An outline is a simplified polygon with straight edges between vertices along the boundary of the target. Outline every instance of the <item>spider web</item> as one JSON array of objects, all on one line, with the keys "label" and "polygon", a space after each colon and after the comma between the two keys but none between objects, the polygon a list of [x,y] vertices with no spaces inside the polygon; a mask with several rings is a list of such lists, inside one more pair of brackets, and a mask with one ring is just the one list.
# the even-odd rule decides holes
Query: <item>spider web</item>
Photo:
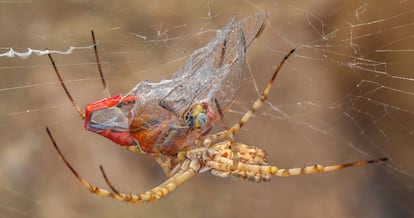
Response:
[{"label": "spider web", "polygon": [[[409,1],[393,3],[373,1],[308,1],[288,3],[281,1],[170,1],[124,1],[113,3],[74,1],[0,1],[0,121],[0,214],[5,217],[143,217],[212,217],[412,217],[414,212],[412,208],[414,176],[413,150],[414,112],[414,75],[411,70],[414,66],[414,3]],[[259,146],[267,151],[272,164],[282,167],[299,167],[309,164],[332,164],[387,157],[391,160],[384,164],[361,167],[317,175],[286,178],[273,178],[272,182],[258,184],[232,179],[224,179],[205,174],[194,177],[160,202],[137,205],[131,205],[90,195],[80,186],[58,158],[44,130],[49,125],[61,149],[77,170],[92,183],[106,187],[97,167],[102,164],[112,182],[123,192],[142,192],[165,181],[162,171],[150,157],[125,151],[100,136],[84,131],[82,122],[68,101],[58,82],[47,57],[43,55],[46,47],[52,52],[71,93],[80,105],[101,99],[103,95],[89,33],[92,28],[97,36],[103,69],[111,94],[126,93],[140,81],[147,80],[154,82],[169,78],[194,50],[203,46],[235,15],[245,16],[265,10],[269,16],[264,32],[248,49],[245,77],[239,95],[226,116],[230,124],[236,122],[260,94],[278,63],[291,48],[297,49],[281,71],[267,102],[237,135],[235,140],[251,145]],[[222,129],[218,121],[216,128]]]}]

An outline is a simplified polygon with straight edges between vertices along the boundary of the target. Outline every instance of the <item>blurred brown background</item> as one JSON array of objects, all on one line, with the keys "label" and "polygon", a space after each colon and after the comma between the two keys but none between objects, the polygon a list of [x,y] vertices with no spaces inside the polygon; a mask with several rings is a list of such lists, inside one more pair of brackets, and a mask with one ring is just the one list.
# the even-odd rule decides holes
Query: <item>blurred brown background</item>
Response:
[{"label": "blurred brown background", "polygon": [[[414,6],[413,1],[402,1],[391,4],[387,1],[355,1],[351,4],[340,1],[164,1],[50,1],[42,0],[26,1],[0,0],[0,53],[8,52],[9,47],[24,53],[28,48],[66,51],[71,46],[91,46],[90,30],[94,30],[97,36],[103,68],[111,93],[125,93],[141,80],[158,81],[169,77],[193,50],[203,46],[214,34],[214,30],[222,28],[233,15],[245,16],[263,10],[269,14],[267,26],[261,37],[249,49],[247,59],[255,82],[261,91],[279,60],[292,48],[298,49],[279,76],[267,104],[237,136],[238,141],[261,147],[268,151],[271,163],[283,167],[298,167],[308,164],[335,164],[386,156],[391,159],[387,164],[370,166],[317,175],[286,178],[273,178],[273,182],[256,184],[235,179],[223,179],[204,173],[188,181],[175,192],[159,202],[134,205],[94,196],[81,187],[56,154],[43,127],[49,126],[64,153],[78,171],[92,183],[106,186],[97,168],[102,163],[113,183],[123,192],[142,192],[165,181],[162,171],[150,157],[121,150],[111,142],[83,129],[83,123],[71,106],[58,83],[47,57],[34,55],[26,59],[0,57],[0,217],[286,217],[413,217],[413,142],[414,82],[413,66]],[[53,55],[73,96],[82,105],[103,98],[92,49],[82,49],[67,55]],[[252,78],[247,71],[242,90],[231,112],[226,115],[234,123],[257,96]]]}]

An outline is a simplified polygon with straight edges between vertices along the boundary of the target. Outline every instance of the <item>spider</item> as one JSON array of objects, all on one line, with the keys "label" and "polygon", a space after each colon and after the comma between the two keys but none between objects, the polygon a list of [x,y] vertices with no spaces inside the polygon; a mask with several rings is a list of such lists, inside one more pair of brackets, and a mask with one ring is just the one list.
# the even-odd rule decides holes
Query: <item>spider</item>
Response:
[{"label": "spider", "polygon": [[[69,92],[61,76],[51,55],[48,55],[59,81],[71,103],[85,123],[87,129],[102,135],[117,143],[123,148],[128,150],[152,155],[162,168],[168,179],[161,184],[143,193],[137,194],[120,193],[108,178],[102,166],[100,166],[100,170],[109,189],[94,186],[82,177],[72,166],[62,153],[51,133],[50,129],[46,127],[48,135],[59,156],[81,184],[92,193],[97,195],[134,203],[157,201],[172,192],[180,185],[197,174],[208,171],[217,176],[224,177],[237,177],[255,182],[270,181],[272,175],[284,177],[298,175],[334,171],[349,167],[359,166],[387,161],[387,157],[378,159],[326,166],[317,164],[300,168],[281,169],[276,166],[269,165],[266,152],[259,147],[248,145],[235,141],[234,136],[249,120],[252,116],[265,102],[277,75],[286,61],[295,50],[291,50],[282,60],[279,64],[261,95],[239,121],[230,128],[224,118],[224,113],[217,99],[214,99],[215,107],[226,130],[213,134],[209,134],[211,127],[211,122],[215,120],[216,116],[211,106],[205,102],[193,102],[186,108],[182,114],[173,114],[174,109],[167,104],[160,103],[159,107],[163,109],[168,116],[163,116],[164,120],[160,118],[160,122],[155,123],[155,128],[145,132],[151,140],[139,143],[137,138],[132,137],[131,132],[139,131],[154,120],[136,123],[128,122],[128,118],[120,115],[127,113],[133,109],[136,102],[140,100],[140,96],[128,95],[110,97],[100,64],[95,37],[92,30],[92,37],[97,65],[107,98],[92,104],[87,105],[86,112],[82,111]],[[112,115],[116,115],[117,125],[101,124],[95,120],[100,119],[99,114],[108,112]],[[254,31],[253,37],[245,41],[246,45],[259,36],[264,26],[264,20]],[[226,41],[224,41],[218,66],[229,67],[223,63],[226,50]],[[157,138],[162,135],[160,144],[171,149],[166,151],[164,146],[157,150],[150,143],[158,143]],[[174,117],[179,117],[180,125],[172,125],[168,123]],[[187,135],[196,136],[190,145],[181,145],[190,139]],[[230,66],[237,62],[236,58],[229,61]],[[123,122],[127,122],[129,126],[124,126]],[[244,36],[241,32],[241,39],[244,40]],[[146,147],[140,145],[146,143]]]}]

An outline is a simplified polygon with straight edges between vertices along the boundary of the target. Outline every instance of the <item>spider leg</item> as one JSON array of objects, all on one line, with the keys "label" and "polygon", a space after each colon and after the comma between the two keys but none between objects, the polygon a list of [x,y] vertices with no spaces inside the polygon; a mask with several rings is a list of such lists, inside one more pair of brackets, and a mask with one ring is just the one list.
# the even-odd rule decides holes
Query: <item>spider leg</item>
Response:
[{"label": "spider leg", "polygon": [[104,90],[104,96],[108,98],[112,96],[111,95],[107,88],[106,80],[104,78],[103,72],[101,66],[101,64],[97,49],[97,45],[94,32],[95,31],[91,30],[92,39],[93,43],[95,57],[99,73]]},{"label": "spider leg", "polygon": [[102,165],[99,166],[101,172],[103,176],[105,181],[109,187],[112,191],[114,193],[117,195],[120,195],[120,193],[112,184],[109,180],[104,170]]},{"label": "spider leg", "polygon": [[282,177],[293,176],[307,174],[312,174],[317,173],[334,171],[350,167],[361,166],[376,163],[386,162],[389,158],[383,158],[365,161],[360,161],[343,164],[324,166],[319,164],[307,166],[299,168],[295,168],[279,169],[278,167],[274,166],[255,165],[251,164],[239,163],[238,169],[234,171],[230,170],[233,165],[232,160],[218,156],[212,160],[207,162],[206,166],[221,172],[228,172],[232,175],[246,179],[252,180],[257,182],[262,180],[266,181],[266,178],[270,175],[274,175]]},{"label": "spider leg", "polygon": [[[76,102],[73,97],[72,97],[65,84],[60,73],[59,72],[54,60],[51,55],[52,54],[48,53],[48,56],[51,62],[55,72],[58,78],[60,83],[64,90],[66,95],[72,104],[75,109],[78,113],[82,119],[85,119],[85,114],[81,108]],[[103,75],[97,49],[97,44],[95,38],[94,32],[92,31],[91,31],[94,50],[95,55],[98,68],[102,84],[104,89],[104,93],[105,97],[110,97],[110,94],[107,88],[107,85]]]},{"label": "spider leg", "polygon": [[211,136],[209,140],[204,143],[211,143],[217,140],[218,139],[222,139],[228,137],[228,132],[231,132],[233,135],[237,133],[242,127],[263,104],[266,100],[269,93],[273,85],[275,79],[282,67],[286,61],[295,50],[296,49],[292,49],[283,59],[279,64],[275,71],[274,72],[268,84],[260,97],[255,101],[250,110],[245,113],[238,123],[234,124],[228,131],[223,131]]},{"label": "spider leg", "polygon": [[54,61],[50,53],[48,53],[48,56],[51,62],[55,72],[58,78],[60,83],[64,90],[66,94],[66,95],[72,104],[75,109],[81,117],[83,119],[85,119],[85,114],[78,104],[76,103],[68,90],[62,78]]},{"label": "spider leg", "polygon": [[165,181],[165,182],[150,190],[141,194],[131,194],[121,193],[111,184],[102,168],[101,170],[105,180],[112,191],[92,185],[83,178],[77,172],[70,164],[66,159],[63,154],[60,150],[51,134],[50,130],[46,126],[46,130],[51,140],[53,145],[58,153],[60,157],[78,180],[80,183],[92,193],[101,196],[115,199],[127,202],[134,203],[140,203],[146,201],[156,201],[160,199],[175,190],[178,186],[198,173],[201,167],[199,160],[191,160],[187,159],[182,162],[180,166],[180,170],[175,174]]}]

